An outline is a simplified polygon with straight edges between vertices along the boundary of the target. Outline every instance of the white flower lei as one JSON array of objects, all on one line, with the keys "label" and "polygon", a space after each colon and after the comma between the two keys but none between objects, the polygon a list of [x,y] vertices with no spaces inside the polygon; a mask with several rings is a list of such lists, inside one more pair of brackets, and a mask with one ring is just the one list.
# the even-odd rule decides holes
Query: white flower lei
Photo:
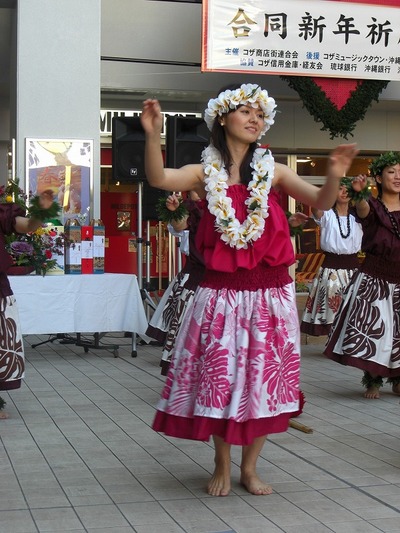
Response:
[{"label": "white flower lei", "polygon": [[265,220],[268,216],[268,198],[274,173],[274,159],[270,151],[262,148],[256,148],[251,164],[252,169],[252,179],[249,183],[247,188],[250,194],[246,201],[248,216],[241,225],[235,214],[235,210],[232,206],[232,199],[226,196],[226,192],[228,188],[228,174],[223,164],[219,151],[211,145],[202,152],[202,160],[205,178],[208,206],[209,212],[216,217],[215,224],[217,231],[221,233],[221,240],[237,249],[248,248],[248,244],[258,239],[261,235],[265,226]]},{"label": "white flower lei", "polygon": [[268,92],[255,84],[242,84],[241,87],[235,90],[227,90],[219,94],[217,98],[209,100],[207,108],[204,114],[204,119],[210,131],[211,131],[216,117],[229,112],[235,109],[240,105],[250,105],[255,108],[260,107],[264,115],[264,126],[258,138],[261,138],[274,122],[276,104],[274,99],[268,95]]}]

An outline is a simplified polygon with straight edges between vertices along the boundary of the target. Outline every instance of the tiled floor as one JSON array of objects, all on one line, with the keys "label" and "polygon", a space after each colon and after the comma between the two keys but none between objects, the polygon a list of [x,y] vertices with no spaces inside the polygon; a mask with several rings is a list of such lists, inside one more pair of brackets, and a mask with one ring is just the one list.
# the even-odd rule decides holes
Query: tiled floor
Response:
[{"label": "tiled floor", "polygon": [[159,372],[160,347],[139,346],[137,358],[131,358],[130,339],[102,339],[106,342],[120,342],[119,359],[103,349],[86,352],[81,348],[56,341],[33,350],[30,345],[44,338],[29,336],[25,338],[27,357],[27,374],[24,386],[11,394],[3,394],[11,417],[0,421],[0,533],[57,532],[136,533],[221,532],[251,533],[400,532],[400,402],[386,386],[380,400],[364,400],[361,394],[360,372],[326,360],[321,354],[322,344],[303,345],[302,388],[307,398],[304,411],[297,421],[313,428],[313,434],[294,429],[271,437],[264,449],[259,464],[260,472],[273,485],[274,494],[264,497],[250,496],[238,484],[239,449],[234,448],[233,491],[227,498],[211,498],[203,492],[212,468],[213,452],[211,444],[169,439],[150,430],[154,408],[164,381]]}]

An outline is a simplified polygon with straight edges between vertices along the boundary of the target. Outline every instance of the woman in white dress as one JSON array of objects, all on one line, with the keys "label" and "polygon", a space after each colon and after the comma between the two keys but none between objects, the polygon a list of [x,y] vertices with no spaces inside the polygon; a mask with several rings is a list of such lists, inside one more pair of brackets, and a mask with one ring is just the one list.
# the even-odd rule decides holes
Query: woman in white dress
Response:
[{"label": "woman in white dress", "polygon": [[321,248],[325,256],[324,260],[314,280],[306,303],[301,325],[301,332],[314,336],[328,335],[330,331],[334,318],[342,300],[342,295],[359,264],[357,255],[361,248],[362,236],[363,234],[361,224],[356,222],[354,210],[349,206],[350,200],[347,188],[347,178],[343,178],[336,201],[332,209],[325,211],[312,209],[314,220],[321,229]]}]

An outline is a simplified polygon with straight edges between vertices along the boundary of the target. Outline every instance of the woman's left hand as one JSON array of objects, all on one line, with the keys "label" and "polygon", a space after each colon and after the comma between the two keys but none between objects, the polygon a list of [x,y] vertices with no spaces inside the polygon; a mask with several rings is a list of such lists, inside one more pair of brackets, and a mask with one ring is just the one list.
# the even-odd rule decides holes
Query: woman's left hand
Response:
[{"label": "woman's left hand", "polygon": [[343,144],[336,147],[330,154],[329,159],[329,163],[330,171],[334,171],[337,176],[341,178],[346,175],[351,165],[353,160],[358,152],[357,146],[354,142],[353,144]]},{"label": "woman's left hand", "polygon": [[40,206],[42,209],[46,209],[50,208],[54,200],[54,195],[52,190],[48,189],[44,191],[39,195],[39,202]]}]

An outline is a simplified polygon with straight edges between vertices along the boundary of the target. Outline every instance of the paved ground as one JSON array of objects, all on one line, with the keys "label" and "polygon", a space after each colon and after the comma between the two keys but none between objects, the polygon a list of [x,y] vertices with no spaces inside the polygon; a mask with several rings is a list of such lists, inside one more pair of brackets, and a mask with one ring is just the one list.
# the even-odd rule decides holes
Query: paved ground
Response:
[{"label": "paved ground", "polygon": [[117,338],[105,337],[104,342],[120,342],[119,359],[103,349],[86,352],[81,348],[56,342],[32,349],[30,345],[47,337],[26,336],[27,374],[23,389],[4,395],[11,418],[0,422],[0,533],[57,532],[136,533],[193,533],[224,532],[249,533],[400,532],[400,401],[386,386],[380,400],[364,400],[361,394],[360,372],[326,360],[321,354],[322,344],[303,345],[302,387],[307,399],[302,416],[295,420],[313,428],[311,435],[291,428],[287,433],[271,437],[264,448],[259,466],[262,474],[273,485],[274,493],[266,497],[249,496],[238,484],[239,449],[234,448],[233,491],[227,498],[211,498],[203,491],[212,469],[213,450],[210,443],[170,440],[150,429],[156,403],[164,380],[159,373],[160,347],[139,346],[137,358],[132,358],[130,340],[121,336]]}]

